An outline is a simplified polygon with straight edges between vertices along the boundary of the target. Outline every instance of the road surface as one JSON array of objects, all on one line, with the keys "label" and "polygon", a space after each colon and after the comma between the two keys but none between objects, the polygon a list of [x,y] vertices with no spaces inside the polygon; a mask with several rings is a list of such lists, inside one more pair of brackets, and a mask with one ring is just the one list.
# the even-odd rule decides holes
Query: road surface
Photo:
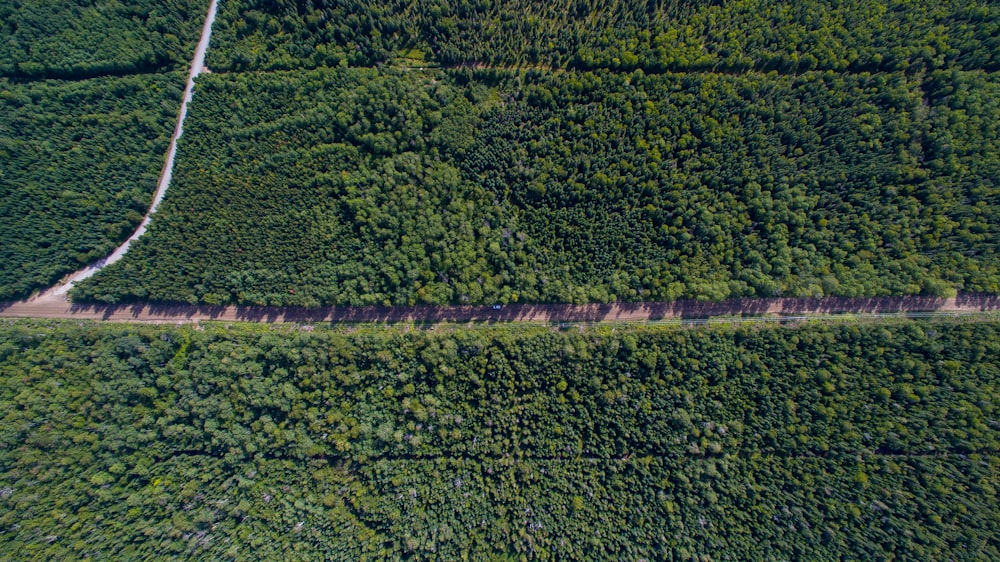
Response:
[{"label": "road surface", "polygon": [[1000,296],[969,294],[947,299],[928,297],[903,297],[798,299],[792,298],[737,299],[719,302],[679,301],[667,303],[623,303],[580,305],[545,304],[519,304],[507,305],[498,310],[490,306],[430,306],[316,307],[203,306],[182,304],[155,304],[141,303],[121,305],[72,304],[59,295],[46,294],[28,301],[0,304],[0,317],[54,318],[138,322],[179,323],[216,320],[254,322],[414,322],[418,323],[463,322],[575,322],[684,320],[731,316],[748,317],[804,316],[848,313],[870,315],[891,315],[933,312],[939,313],[974,314],[1000,310]]}]

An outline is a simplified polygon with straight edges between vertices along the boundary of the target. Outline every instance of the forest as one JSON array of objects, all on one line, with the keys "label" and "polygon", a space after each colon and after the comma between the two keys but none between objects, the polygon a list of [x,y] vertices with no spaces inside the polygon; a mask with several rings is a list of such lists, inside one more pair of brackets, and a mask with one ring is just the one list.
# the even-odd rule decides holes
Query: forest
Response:
[{"label": "forest", "polygon": [[735,72],[776,70],[787,74],[809,70],[892,71],[948,68],[1000,70],[1000,4],[986,0],[943,0],[935,2],[904,0],[808,0],[792,2],[757,0],[724,1],[664,0],[633,2],[626,0],[405,0],[222,0],[208,65],[214,68],[234,70],[284,70],[338,65],[371,66],[386,64],[506,66],[661,71],[721,70]]},{"label": "forest", "polygon": [[100,259],[132,233],[150,204],[179,108],[186,68],[200,31],[207,5],[200,0],[132,1],[106,0],[19,0],[0,3],[0,143],[0,301],[23,298],[58,281],[62,276]]},{"label": "forest", "polygon": [[194,49],[207,8],[207,2],[199,0],[8,0],[0,5],[0,76],[18,78],[47,78],[76,79],[101,76],[184,70]]},{"label": "forest", "polygon": [[76,288],[74,299],[119,302],[137,300],[285,305],[534,302],[596,302],[773,296],[951,294],[957,290],[1000,293],[998,178],[1000,174],[1000,83],[993,74],[942,69],[925,75],[811,72],[796,76],[765,74],[565,72],[460,69],[418,72],[366,69],[319,69],[311,71],[212,75],[203,78],[188,120],[171,191],[149,232],[124,259]]},{"label": "forest", "polygon": [[666,560],[843,559],[994,559],[1000,557],[998,379],[1000,324],[963,321],[821,324],[792,327],[603,327],[566,331],[533,326],[476,327],[235,325],[167,326],[6,320],[0,327],[0,546],[4,559],[164,558],[289,559],[655,559]]},{"label": "forest", "polygon": [[[652,1],[594,0],[222,0],[207,61],[214,72],[199,77],[169,191],[148,232],[122,260],[74,289],[74,301],[281,305],[659,301],[771,296],[953,295],[958,291],[1000,294],[1000,4],[983,0]],[[1000,555],[1000,322],[980,316],[966,320],[802,323],[790,326],[589,326],[204,324],[187,326],[0,320],[0,558],[7,560],[165,559],[292,560],[997,560]],[[0,301],[24,297],[106,254],[132,231],[148,207],[177,113],[186,68],[208,0],[13,0],[0,7]]]},{"label": "forest", "polygon": [[41,80],[22,83],[0,77],[0,301],[21,298],[104,256],[132,233],[150,205],[179,106],[185,77],[180,72],[141,76],[113,77],[74,81]]}]

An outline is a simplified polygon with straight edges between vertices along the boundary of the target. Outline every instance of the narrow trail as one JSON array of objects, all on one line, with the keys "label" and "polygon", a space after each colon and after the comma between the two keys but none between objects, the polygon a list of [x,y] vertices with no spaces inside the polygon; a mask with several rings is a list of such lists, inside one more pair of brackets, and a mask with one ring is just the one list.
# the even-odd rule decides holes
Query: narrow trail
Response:
[{"label": "narrow trail", "polygon": [[714,318],[734,323],[767,319],[835,319],[837,314],[855,314],[870,318],[906,316],[931,317],[938,315],[977,315],[1000,311],[1000,295],[963,294],[953,298],[920,297],[828,298],[773,298],[739,299],[717,302],[683,301],[660,303],[624,303],[577,305],[549,304],[515,304],[496,309],[490,306],[429,306],[316,307],[214,306],[139,303],[116,305],[77,304],[66,301],[63,296],[51,295],[16,303],[0,303],[0,317],[62,318],[128,322],[181,323],[216,320],[225,321],[280,323],[363,322],[406,323],[538,322],[544,323],[639,322],[679,320],[695,323]]},{"label": "narrow trail", "polygon": [[59,284],[41,294],[36,300],[54,301],[65,300],[66,293],[78,282],[88,278],[103,268],[120,260],[128,251],[132,243],[145,233],[152,216],[157,210],[168,188],[172,178],[172,171],[177,150],[177,142],[183,132],[183,124],[187,114],[187,107],[193,96],[194,82],[204,69],[204,62],[217,9],[217,0],[211,0],[202,31],[189,72],[175,128],[171,138],[163,169],[160,176],[151,206],[138,227],[132,235],[109,255],[86,267],[68,276]]}]

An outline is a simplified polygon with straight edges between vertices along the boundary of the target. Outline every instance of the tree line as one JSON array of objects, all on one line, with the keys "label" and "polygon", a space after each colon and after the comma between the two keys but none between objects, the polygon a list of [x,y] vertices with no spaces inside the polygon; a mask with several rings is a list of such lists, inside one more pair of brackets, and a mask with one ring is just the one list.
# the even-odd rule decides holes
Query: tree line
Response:
[{"label": "tree line", "polygon": [[498,66],[547,66],[560,68],[665,71],[722,70],[735,72],[775,70],[792,73],[811,70],[915,70],[951,67],[996,70],[1000,64],[1000,8],[992,2],[955,0],[920,4],[904,0],[812,0],[805,2],[696,2],[685,0],[634,2],[619,0],[558,0],[542,3],[523,0],[420,0],[416,1],[228,0],[222,3],[210,54],[210,66],[234,70],[289,69],[339,65],[372,66],[408,59],[442,65],[483,64]]}]

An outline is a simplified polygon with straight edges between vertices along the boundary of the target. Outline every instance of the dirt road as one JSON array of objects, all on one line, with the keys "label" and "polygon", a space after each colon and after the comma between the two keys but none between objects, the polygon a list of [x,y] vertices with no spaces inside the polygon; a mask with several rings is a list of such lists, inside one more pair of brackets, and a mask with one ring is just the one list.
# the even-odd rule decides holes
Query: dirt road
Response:
[{"label": "dirt road", "polygon": [[751,317],[848,313],[867,314],[892,314],[925,312],[976,313],[1000,310],[1000,296],[969,294],[947,299],[912,297],[796,299],[792,298],[740,299],[716,302],[679,301],[668,303],[624,303],[581,305],[543,304],[523,304],[507,305],[498,310],[487,306],[322,307],[316,308],[236,306],[206,306],[159,304],[103,305],[73,304],[60,297],[49,294],[26,302],[0,303],[0,317],[64,318],[115,321],[175,323],[215,320],[255,322],[559,322],[640,321],[671,319],[695,319],[729,316]]},{"label": "dirt road", "polygon": [[177,142],[183,132],[183,124],[187,114],[188,103],[193,99],[194,81],[205,69],[204,62],[217,9],[217,0],[210,0],[209,8],[203,26],[201,35],[190,68],[174,132],[171,138],[163,169],[160,176],[151,206],[134,233],[109,255],[92,264],[68,276],[56,286],[47,291],[56,296],[64,295],[78,282],[88,278],[105,267],[120,260],[128,251],[132,243],[144,234],[152,217],[155,213],[169,186],[172,178],[172,171],[177,150]]}]

